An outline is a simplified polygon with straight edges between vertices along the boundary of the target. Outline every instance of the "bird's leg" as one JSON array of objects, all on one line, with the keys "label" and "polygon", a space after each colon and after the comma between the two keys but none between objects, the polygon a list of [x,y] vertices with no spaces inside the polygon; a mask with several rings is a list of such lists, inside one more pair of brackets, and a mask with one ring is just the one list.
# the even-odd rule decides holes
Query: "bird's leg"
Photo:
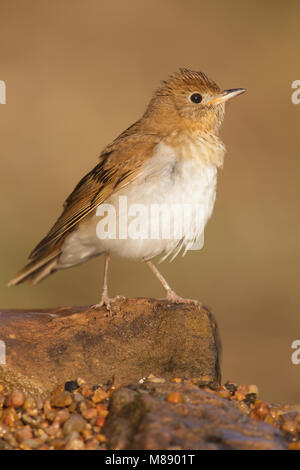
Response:
[{"label": "bird's leg", "polygon": [[196,300],[183,298],[177,295],[173,289],[170,286],[167,281],[162,275],[156,267],[150,260],[146,260],[145,262],[160,282],[166,291],[166,298],[163,300],[167,300],[173,303],[192,303],[196,304],[200,307],[200,302]]},{"label": "bird's leg", "polygon": [[109,311],[111,304],[112,303],[119,299],[125,298],[121,296],[117,296],[113,298],[109,298],[108,295],[108,270],[110,258],[110,254],[109,253],[105,253],[104,264],[104,278],[103,283],[102,294],[100,303],[93,306],[93,308],[98,308],[104,306],[106,306]]},{"label": "bird's leg", "polygon": [[103,286],[101,299],[100,303],[101,305],[108,304],[110,299],[109,300],[108,293],[108,270],[109,266],[110,256],[108,253],[105,253],[104,266],[104,273]]}]

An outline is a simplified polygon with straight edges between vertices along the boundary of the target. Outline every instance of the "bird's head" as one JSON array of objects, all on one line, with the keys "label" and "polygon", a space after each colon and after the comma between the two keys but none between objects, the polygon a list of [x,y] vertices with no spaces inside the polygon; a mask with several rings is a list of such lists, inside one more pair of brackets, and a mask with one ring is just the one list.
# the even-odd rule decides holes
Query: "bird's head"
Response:
[{"label": "bird's head", "polygon": [[148,107],[144,117],[148,123],[159,129],[167,133],[182,129],[207,132],[216,133],[223,119],[225,107],[225,103],[232,98],[246,91],[244,88],[229,89],[222,91],[216,83],[207,77],[204,73],[193,71],[186,69],[180,69],[180,71],[172,75],[165,81],[161,85],[154,95]]}]

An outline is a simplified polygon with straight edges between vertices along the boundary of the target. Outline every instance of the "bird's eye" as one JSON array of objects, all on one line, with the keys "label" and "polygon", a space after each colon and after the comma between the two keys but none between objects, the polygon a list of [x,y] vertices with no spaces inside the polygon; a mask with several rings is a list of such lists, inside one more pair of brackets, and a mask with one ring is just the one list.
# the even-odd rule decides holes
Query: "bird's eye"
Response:
[{"label": "bird's eye", "polygon": [[201,102],[202,100],[202,96],[198,93],[194,93],[190,96],[190,100],[194,103],[197,104]]}]

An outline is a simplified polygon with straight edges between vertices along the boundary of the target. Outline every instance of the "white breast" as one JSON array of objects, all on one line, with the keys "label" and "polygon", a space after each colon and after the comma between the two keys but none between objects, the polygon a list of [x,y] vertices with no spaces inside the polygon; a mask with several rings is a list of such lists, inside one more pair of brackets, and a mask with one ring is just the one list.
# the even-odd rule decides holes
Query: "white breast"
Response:
[{"label": "white breast", "polygon": [[[142,259],[148,259],[158,255],[165,257],[169,255],[176,256],[180,250],[201,249],[205,226],[212,213],[215,201],[216,192],[217,170],[215,165],[201,165],[199,158],[181,159],[171,147],[163,144],[159,144],[153,157],[146,162],[138,178],[110,197],[105,203],[115,208],[116,214],[115,236],[111,239],[99,239],[96,233],[96,228],[101,218],[95,214],[87,224],[83,224],[65,240],[59,263],[59,267],[69,267],[106,251],[115,253],[123,257]],[[140,204],[141,212],[135,210],[135,215],[120,219],[120,197],[126,200],[128,212],[133,208],[132,213]],[[165,211],[169,206],[171,217],[166,221]],[[129,227],[138,229],[138,237],[131,236],[133,231]],[[161,226],[170,220],[169,232]],[[185,217],[181,224],[176,224],[181,216]],[[189,149],[194,153],[199,149]],[[126,232],[128,237],[123,238]]]}]

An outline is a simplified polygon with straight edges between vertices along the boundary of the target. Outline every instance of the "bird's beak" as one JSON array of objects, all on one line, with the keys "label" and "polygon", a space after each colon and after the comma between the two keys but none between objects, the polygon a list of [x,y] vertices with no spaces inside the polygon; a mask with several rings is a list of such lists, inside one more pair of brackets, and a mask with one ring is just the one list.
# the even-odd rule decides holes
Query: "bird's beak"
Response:
[{"label": "bird's beak", "polygon": [[212,105],[217,105],[221,103],[223,103],[240,94],[244,93],[247,90],[243,88],[237,88],[235,89],[230,89],[222,91],[221,93],[211,100],[206,104],[207,106]]}]

